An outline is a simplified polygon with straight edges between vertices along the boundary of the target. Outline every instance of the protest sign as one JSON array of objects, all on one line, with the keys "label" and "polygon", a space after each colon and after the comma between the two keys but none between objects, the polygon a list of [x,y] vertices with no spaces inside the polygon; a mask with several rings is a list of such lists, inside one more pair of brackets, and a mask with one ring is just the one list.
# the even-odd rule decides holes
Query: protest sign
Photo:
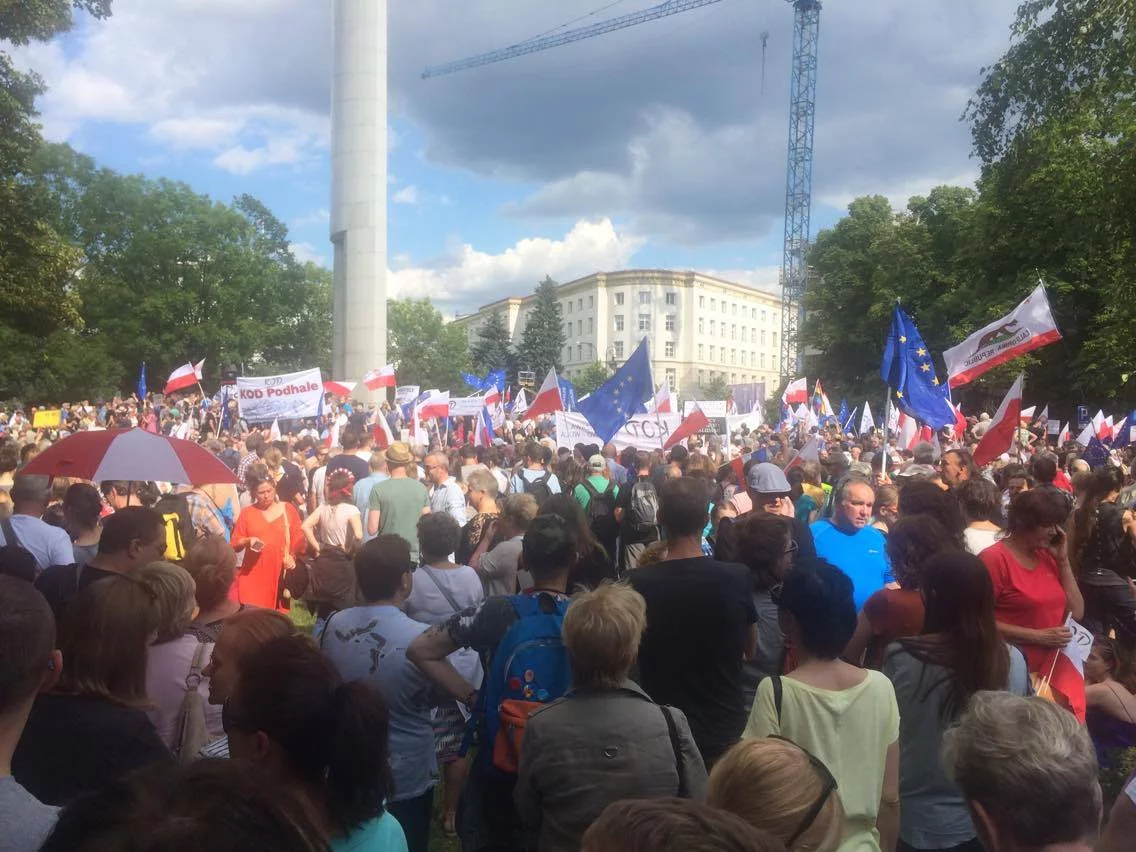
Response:
[{"label": "protest sign", "polygon": [[60,426],[62,421],[61,414],[61,409],[45,409],[35,411],[32,426],[37,429],[44,428],[51,428]]},{"label": "protest sign", "polygon": [[281,420],[314,417],[320,415],[323,388],[320,370],[316,368],[289,374],[264,377],[237,377],[237,386],[240,416],[251,423],[267,423],[277,419]]},{"label": "protest sign", "polygon": [[[676,414],[637,414],[615,434],[611,441],[618,452],[629,446],[648,451],[661,449],[667,438],[678,426],[682,418]],[[554,412],[558,447],[574,448],[577,443],[603,445],[582,413],[557,411]]]},{"label": "protest sign", "polygon": [[397,386],[395,393],[395,403],[398,405],[405,405],[414,402],[420,394],[420,386],[416,385]]},{"label": "protest sign", "polygon": [[[706,401],[698,401],[697,404],[709,421],[708,425],[699,432],[703,435],[713,435],[726,436],[730,433],[727,420],[728,414],[728,406],[726,400],[708,400]],[[684,416],[689,416],[695,404],[694,400],[685,400],[683,410]]]},{"label": "protest sign", "polygon": [[472,416],[477,416],[485,405],[485,396],[472,396],[474,397],[451,398],[449,401],[449,416],[453,417]]}]

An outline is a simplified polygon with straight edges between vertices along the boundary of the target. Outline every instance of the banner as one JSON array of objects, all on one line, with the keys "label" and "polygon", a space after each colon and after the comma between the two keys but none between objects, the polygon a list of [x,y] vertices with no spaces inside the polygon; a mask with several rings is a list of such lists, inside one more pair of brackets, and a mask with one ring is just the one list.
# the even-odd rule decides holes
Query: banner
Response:
[{"label": "banner", "polygon": [[[724,400],[697,401],[698,406],[709,421],[709,425],[699,432],[704,435],[711,435],[728,436],[730,429],[728,423],[728,417],[733,415],[728,414],[728,403]],[[692,400],[685,400],[683,407],[683,416],[689,416],[696,402]]]},{"label": "banner", "polygon": [[420,394],[420,386],[416,385],[398,386],[395,392],[395,403],[398,405],[405,405],[414,402]]},{"label": "banner", "polygon": [[[679,425],[681,418],[678,414],[663,414],[655,415],[639,414],[633,416],[629,422],[615,434],[611,441],[618,452],[629,446],[646,451],[660,450],[668,437]],[[556,428],[557,446],[573,449],[577,443],[602,445],[603,443],[582,414],[574,412],[554,411]]]},{"label": "banner", "polygon": [[268,423],[276,419],[295,419],[320,416],[323,388],[320,370],[316,368],[295,373],[265,377],[238,377],[236,383],[238,394],[240,416],[251,423]]},{"label": "banner", "polygon": [[37,410],[34,415],[32,426],[37,429],[57,427],[61,425],[61,409],[49,409],[45,410]]},{"label": "banner", "polygon": [[482,396],[472,396],[474,397],[449,398],[449,416],[453,417],[472,416],[477,416],[485,406],[485,398]]}]

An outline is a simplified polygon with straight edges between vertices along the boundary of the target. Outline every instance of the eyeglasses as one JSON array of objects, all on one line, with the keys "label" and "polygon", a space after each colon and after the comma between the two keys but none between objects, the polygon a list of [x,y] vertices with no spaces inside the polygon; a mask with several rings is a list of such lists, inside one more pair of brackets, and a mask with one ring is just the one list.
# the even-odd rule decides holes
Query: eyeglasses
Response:
[{"label": "eyeglasses", "polygon": [[792,848],[794,842],[810,828],[817,818],[831,795],[838,787],[837,782],[826,765],[815,756],[798,744],[787,738],[771,734],[768,738],[788,743],[800,750],[804,754],[822,782],[823,788],[817,799],[805,814],[797,828],[785,843],[786,848]]}]

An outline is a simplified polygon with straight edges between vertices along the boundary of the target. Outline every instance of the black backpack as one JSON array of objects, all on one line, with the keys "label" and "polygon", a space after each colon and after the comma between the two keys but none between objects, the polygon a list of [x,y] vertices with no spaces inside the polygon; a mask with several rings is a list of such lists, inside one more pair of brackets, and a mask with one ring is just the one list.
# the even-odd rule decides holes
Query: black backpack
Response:
[{"label": "black backpack", "polygon": [[547,499],[553,495],[549,484],[551,473],[547,471],[540,477],[534,480],[527,479],[522,471],[520,475],[523,483],[523,493],[529,494],[533,496],[538,506],[542,506]]},{"label": "black backpack", "polygon": [[165,532],[166,544],[164,560],[181,564],[196,540],[187,498],[184,494],[164,494],[155,505],[155,510],[162,516]]},{"label": "black backpack", "polygon": [[633,529],[640,535],[657,532],[658,528],[657,515],[659,507],[658,491],[650,480],[641,480],[635,482],[632,487],[629,503],[629,520]]},{"label": "black backpack", "polygon": [[609,480],[603,493],[597,490],[588,479],[583,479],[582,485],[589,495],[589,500],[587,510],[587,518],[594,529],[599,524],[613,518],[615,506],[614,483]]}]

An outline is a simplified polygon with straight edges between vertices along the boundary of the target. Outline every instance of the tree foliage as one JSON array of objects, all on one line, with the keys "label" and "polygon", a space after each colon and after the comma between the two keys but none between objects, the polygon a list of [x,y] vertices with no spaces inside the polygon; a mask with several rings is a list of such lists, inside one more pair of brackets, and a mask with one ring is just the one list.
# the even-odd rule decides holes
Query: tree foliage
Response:
[{"label": "tree foliage", "polygon": [[528,316],[523,333],[519,354],[520,368],[534,371],[538,377],[544,375],[554,367],[559,373],[563,368],[561,357],[566,340],[563,325],[563,312],[557,296],[558,285],[547,275],[535,290],[536,296],[533,307]]},{"label": "tree foliage", "polygon": [[465,330],[455,324],[445,324],[441,315],[428,298],[417,300],[407,298],[388,301],[388,345],[390,358],[396,367],[399,382],[403,384],[417,384],[424,389],[432,388],[444,389],[462,387],[461,374],[469,369],[469,352]]},{"label": "tree foliage", "polygon": [[704,384],[699,387],[699,395],[701,399],[717,401],[726,399],[730,392],[729,383],[723,374],[717,374],[711,378]]},{"label": "tree foliage", "polygon": [[517,367],[517,356],[512,347],[511,338],[504,316],[501,312],[495,312],[489,315],[478,331],[478,337],[470,346],[470,359],[474,372],[480,375],[493,371],[504,369],[510,381],[515,378]]},{"label": "tree foliage", "polygon": [[573,379],[574,384],[578,398],[593,391],[604,383],[613,374],[604,362],[596,360],[583,368],[578,376]]}]

